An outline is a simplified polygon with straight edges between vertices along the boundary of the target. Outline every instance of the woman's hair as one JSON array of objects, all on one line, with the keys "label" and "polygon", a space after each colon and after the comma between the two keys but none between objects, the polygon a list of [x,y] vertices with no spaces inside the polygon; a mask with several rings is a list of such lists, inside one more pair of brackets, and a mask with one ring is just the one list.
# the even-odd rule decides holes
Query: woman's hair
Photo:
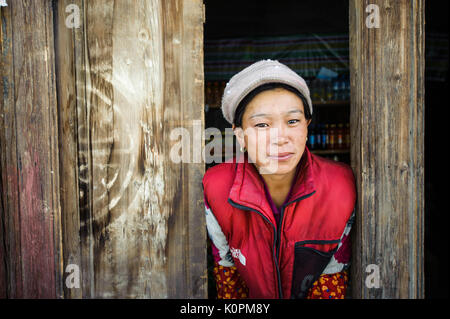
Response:
[{"label": "woman's hair", "polygon": [[242,126],[242,121],[243,115],[247,106],[256,95],[262,92],[279,88],[285,89],[297,95],[303,102],[305,118],[308,120],[312,118],[307,100],[302,93],[301,93],[296,89],[289,85],[282,83],[266,83],[254,89],[243,98],[236,109],[234,120],[234,124],[237,128]]}]

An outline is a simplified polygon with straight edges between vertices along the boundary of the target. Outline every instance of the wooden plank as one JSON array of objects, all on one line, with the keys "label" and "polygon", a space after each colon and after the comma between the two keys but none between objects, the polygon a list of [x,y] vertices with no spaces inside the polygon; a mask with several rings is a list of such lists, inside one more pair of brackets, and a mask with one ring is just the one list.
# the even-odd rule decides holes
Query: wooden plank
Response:
[{"label": "wooden plank", "polygon": [[[206,268],[206,237],[203,220],[201,181],[204,166],[200,164],[173,164],[168,156],[175,141],[169,139],[171,130],[196,120],[203,121],[203,71],[197,66],[202,65],[202,3],[198,0],[187,3],[179,0],[163,1],[76,1],[82,15],[82,26],[75,30],[64,30],[65,5],[71,3],[63,2],[58,8],[58,65],[61,120],[65,142],[78,145],[78,156],[74,156],[75,146],[68,146],[60,161],[67,166],[62,177],[65,193],[77,188],[79,216],[76,213],[77,200],[63,197],[65,230],[73,233],[64,235],[65,263],[73,256],[80,263],[82,271],[81,294],[65,290],[66,297],[137,298],[206,297],[204,272]],[[78,222],[80,230],[80,249],[76,249]],[[72,109],[71,97],[76,93],[76,113]],[[76,178],[75,167],[78,172],[78,185],[71,179]],[[188,22],[196,25],[185,27]],[[68,46],[72,52],[66,52]]]},{"label": "wooden plank", "polygon": [[[174,224],[169,228],[168,245],[169,249],[168,264],[169,298],[207,298],[206,236],[203,212],[204,208],[201,183],[204,172],[204,163],[182,163],[182,182],[177,190],[181,195],[181,204],[169,220]],[[171,43],[180,44],[173,46],[178,55],[173,61],[178,70],[178,76],[174,79],[180,88],[180,101],[178,113],[184,114],[183,118],[178,118],[179,125],[188,129],[191,139],[191,159],[195,161],[194,147],[203,149],[205,143],[201,137],[195,140],[195,135],[204,131],[204,98],[203,94],[204,86],[203,59],[203,34],[204,10],[202,1],[180,1],[174,3],[177,10],[166,6],[164,12],[174,12],[178,11],[181,17],[177,19],[182,23],[174,29],[179,32],[170,35],[166,33],[164,37],[166,42],[165,48],[169,48]],[[172,23],[176,17],[166,16],[165,25]],[[186,255],[182,263],[178,261],[180,255]],[[170,93],[167,97],[169,104],[172,95]],[[185,233],[183,237],[177,236],[181,232]],[[174,28],[168,26],[169,30]]]},{"label": "wooden plank", "polygon": [[2,80],[3,84],[2,109],[3,124],[0,143],[2,150],[2,200],[5,229],[6,262],[8,286],[8,297],[17,298],[53,298],[62,296],[61,274],[62,270],[61,256],[58,152],[58,135],[53,40],[53,25],[52,2],[47,0],[38,1],[18,1],[10,2],[7,7],[1,9],[2,27]]},{"label": "wooden plank", "polygon": [[[64,244],[63,255],[63,270],[67,269],[68,265],[76,265],[81,268],[82,262],[81,258],[79,205],[80,201],[78,162],[78,138],[79,134],[78,127],[77,105],[83,102],[81,88],[76,86],[76,79],[80,79],[80,72],[75,67],[75,63],[81,59],[79,49],[81,45],[75,46],[79,42],[79,35],[81,31],[77,28],[71,28],[66,25],[67,14],[76,14],[71,10],[66,11],[69,5],[75,5],[82,10],[81,1],[68,0],[54,1],[55,18],[55,45],[58,55],[55,60],[56,66],[56,80],[58,96],[58,114],[59,140],[64,141],[60,145],[60,174],[62,178],[60,182],[62,240]],[[64,283],[64,297],[69,298],[82,298],[82,288],[69,287]],[[78,280],[83,281],[81,271]],[[62,279],[67,279],[68,271]],[[80,28],[84,27],[80,23]]]},{"label": "wooden plank", "polygon": [[[195,141],[198,132],[204,132],[204,88],[204,84],[203,25],[206,21],[205,6],[202,0],[184,2],[183,22],[183,56],[181,66],[184,71],[181,81],[183,94],[182,101],[186,101],[183,105],[183,114],[189,114],[190,120],[195,120],[197,124],[193,123],[195,132],[191,135],[194,139],[193,146],[199,148]],[[189,229],[188,246],[189,255],[188,262],[188,298],[207,298],[207,287],[208,275],[206,262],[207,258],[206,241],[207,236],[205,227],[202,179],[205,172],[205,166],[203,162],[195,162],[195,152],[193,156],[194,163],[188,165],[189,169],[187,195],[189,199],[189,206],[188,225]],[[204,138],[201,138],[201,149],[205,149]],[[187,66],[183,61],[192,61]]]},{"label": "wooden plank", "polygon": [[[357,216],[353,237],[352,291],[355,298],[420,298],[424,297],[423,272],[423,218],[424,112],[424,0],[408,1],[350,0],[351,102],[351,133],[352,147],[351,152],[352,166],[356,175],[358,191]],[[369,4],[378,5],[380,13],[380,28],[368,28],[366,24],[366,9]],[[371,288],[366,285],[366,268],[372,264],[380,268],[380,288]]]},{"label": "wooden plank", "polygon": [[11,8],[1,8],[0,41],[1,57],[2,91],[2,98],[0,99],[1,113],[1,122],[2,124],[0,133],[1,159],[2,195],[2,218],[4,234],[2,240],[2,246],[5,247],[2,262],[4,274],[3,284],[6,297],[22,295],[21,269],[20,264],[15,262],[20,257],[20,232],[16,231],[8,231],[18,229],[19,205],[18,178],[16,144],[15,111],[13,90],[14,92],[13,71],[12,30]]}]

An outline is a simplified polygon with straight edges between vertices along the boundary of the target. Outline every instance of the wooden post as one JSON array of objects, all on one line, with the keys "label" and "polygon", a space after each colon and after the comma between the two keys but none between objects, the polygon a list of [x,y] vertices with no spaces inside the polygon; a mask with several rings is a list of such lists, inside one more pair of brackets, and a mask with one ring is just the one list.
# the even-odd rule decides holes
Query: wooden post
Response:
[{"label": "wooden post", "polygon": [[[61,134],[62,187],[64,266],[74,263],[80,266],[82,277],[80,290],[65,288],[65,296],[73,298],[193,298],[206,297],[206,235],[202,202],[201,180],[204,169],[203,163],[173,163],[170,158],[170,149],[178,141],[171,141],[170,134],[176,127],[185,127],[193,138],[193,121],[198,120],[203,131],[203,10],[201,1],[159,1],[63,0],[57,2],[56,50],[57,54],[57,76]],[[70,4],[79,9],[81,20],[79,28],[67,26],[67,16],[76,12],[66,9]]]},{"label": "wooden post", "polygon": [[1,24],[0,40],[2,95],[0,99],[1,128],[0,132],[2,193],[1,194],[2,246],[1,275],[0,281],[7,298],[53,298],[62,296],[62,268],[60,222],[58,133],[53,37],[53,14],[51,2],[47,0],[29,1],[8,1],[8,7],[1,7]]},{"label": "wooden post", "polygon": [[[356,176],[358,193],[356,222],[353,239],[352,289],[354,298],[424,298],[423,264],[424,158],[424,0],[350,0],[351,104],[351,129],[352,147],[351,152],[352,166]],[[379,9],[379,24],[376,28],[376,14]],[[376,277],[379,269],[379,287]]]}]

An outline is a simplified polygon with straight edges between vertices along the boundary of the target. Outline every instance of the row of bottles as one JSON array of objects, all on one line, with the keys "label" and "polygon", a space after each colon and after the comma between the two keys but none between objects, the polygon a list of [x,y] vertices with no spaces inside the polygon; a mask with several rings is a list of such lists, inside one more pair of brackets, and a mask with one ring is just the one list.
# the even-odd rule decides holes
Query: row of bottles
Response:
[{"label": "row of bottles", "polygon": [[205,87],[205,106],[213,108],[217,108],[221,107],[221,99],[226,85],[226,81],[207,81]]},{"label": "row of bottles", "polygon": [[350,148],[350,134],[349,123],[344,124],[340,123],[338,124],[311,124],[308,129],[308,145],[309,149],[314,150],[332,150],[339,149],[343,150]]},{"label": "row of bottles", "polygon": [[339,78],[335,79],[315,79],[308,84],[310,91],[310,95],[313,101],[325,102],[332,101],[348,101],[350,98],[350,83],[348,79],[343,78]]}]

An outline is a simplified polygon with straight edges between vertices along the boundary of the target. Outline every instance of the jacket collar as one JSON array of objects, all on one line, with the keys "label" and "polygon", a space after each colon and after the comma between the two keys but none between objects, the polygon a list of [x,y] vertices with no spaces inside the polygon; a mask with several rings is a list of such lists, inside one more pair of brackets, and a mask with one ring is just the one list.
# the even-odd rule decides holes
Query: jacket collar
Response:
[{"label": "jacket collar", "polygon": [[[234,181],[229,194],[229,199],[237,204],[259,211],[272,221],[274,221],[270,206],[266,198],[262,178],[254,165],[248,162],[247,154],[242,154],[240,159],[236,165],[236,173]],[[306,147],[299,164],[299,171],[292,190],[290,198],[286,206],[307,196],[314,193],[315,189],[312,166],[312,156],[307,147]]]}]

